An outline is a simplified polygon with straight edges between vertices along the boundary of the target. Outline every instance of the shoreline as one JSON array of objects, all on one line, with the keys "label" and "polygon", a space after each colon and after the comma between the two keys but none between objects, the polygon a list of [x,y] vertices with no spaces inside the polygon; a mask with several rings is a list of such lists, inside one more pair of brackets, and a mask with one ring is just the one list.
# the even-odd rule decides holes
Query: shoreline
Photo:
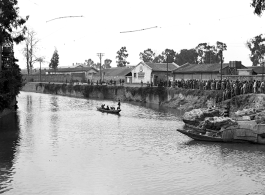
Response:
[{"label": "shoreline", "polygon": [[205,108],[213,106],[221,107],[229,102],[231,105],[231,112],[246,108],[252,108],[265,109],[265,94],[247,94],[235,96],[232,98],[224,101],[220,101],[220,97],[222,97],[222,91],[185,89],[180,88],[136,87],[112,86],[105,86],[75,85],[39,83],[30,82],[25,84],[21,90],[22,91],[39,93],[60,95],[64,96],[91,99],[102,99],[118,101],[117,100],[132,102],[139,102],[155,104],[166,108],[177,109],[183,111],[188,111],[199,108]]}]

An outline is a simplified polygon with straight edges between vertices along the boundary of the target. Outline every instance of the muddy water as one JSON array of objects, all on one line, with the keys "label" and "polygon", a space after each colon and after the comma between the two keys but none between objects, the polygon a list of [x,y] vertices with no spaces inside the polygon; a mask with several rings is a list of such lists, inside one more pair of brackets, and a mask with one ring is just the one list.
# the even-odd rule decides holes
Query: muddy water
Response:
[{"label": "muddy water", "polygon": [[96,111],[96,106],[103,104],[116,106],[116,102],[80,99],[60,96],[21,92],[18,98],[19,106],[18,112],[0,119],[0,193],[13,195],[24,194],[64,194],[101,194],[170,194],[197,195],[214,194],[218,195],[229,194],[263,194],[265,187],[265,146],[241,144],[222,144],[195,142],[175,131],[183,125],[180,119],[181,113],[171,110],[160,108],[158,106],[122,103],[122,111],[120,115],[107,114]]}]

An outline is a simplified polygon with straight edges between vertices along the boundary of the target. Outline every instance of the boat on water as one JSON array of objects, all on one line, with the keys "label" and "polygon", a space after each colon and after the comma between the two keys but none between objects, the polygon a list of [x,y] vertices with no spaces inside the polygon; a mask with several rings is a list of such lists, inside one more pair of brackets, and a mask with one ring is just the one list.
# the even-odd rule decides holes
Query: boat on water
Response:
[{"label": "boat on water", "polygon": [[177,129],[177,131],[195,140],[200,141],[218,142],[224,142],[222,138],[221,137],[217,135],[213,136],[214,135],[208,135],[204,134],[194,131],[185,130]]},{"label": "boat on water", "polygon": [[98,111],[103,112],[115,114],[119,114],[121,112],[120,108],[119,110],[113,110],[109,109],[111,110],[104,109],[100,107],[97,107],[97,109]]},{"label": "boat on water", "polygon": [[201,141],[218,142],[231,142],[248,143],[265,144],[265,124],[257,124],[254,119],[251,121],[238,121],[238,125],[235,125],[227,127],[222,128],[220,131],[210,131],[206,129],[205,132],[199,131],[193,128],[187,129],[177,129],[177,131],[195,140]]}]

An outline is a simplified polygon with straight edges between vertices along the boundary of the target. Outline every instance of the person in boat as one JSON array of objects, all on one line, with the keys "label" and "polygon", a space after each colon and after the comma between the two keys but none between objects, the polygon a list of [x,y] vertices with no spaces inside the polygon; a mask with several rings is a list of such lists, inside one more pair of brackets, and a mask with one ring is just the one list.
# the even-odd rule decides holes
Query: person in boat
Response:
[{"label": "person in boat", "polygon": [[120,101],[121,100],[118,100],[118,105],[119,109],[121,104]]},{"label": "person in boat", "polygon": [[110,110],[109,106],[107,104],[106,110]]},{"label": "person in boat", "polygon": [[105,104],[102,104],[101,107],[103,109],[105,109]]}]

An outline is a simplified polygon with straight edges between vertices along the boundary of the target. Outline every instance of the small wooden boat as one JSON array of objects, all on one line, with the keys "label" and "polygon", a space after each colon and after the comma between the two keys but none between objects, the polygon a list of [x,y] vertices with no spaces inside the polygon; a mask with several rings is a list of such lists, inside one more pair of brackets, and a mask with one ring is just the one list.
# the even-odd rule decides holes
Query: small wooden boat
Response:
[{"label": "small wooden boat", "polygon": [[207,132],[204,134],[197,131],[191,130],[185,130],[177,129],[177,131],[193,139],[198,141],[217,142],[224,142],[229,143],[227,142],[238,143],[252,143],[265,144],[265,136],[263,139],[263,134],[258,135],[250,129],[246,129],[238,127],[231,126],[231,127],[220,131],[219,133]]},{"label": "small wooden boat", "polygon": [[100,107],[97,107],[97,110],[101,112],[103,112],[115,114],[119,114],[121,110],[120,109],[118,110],[107,110]]},{"label": "small wooden boat", "polygon": [[177,131],[195,140],[202,141],[217,142],[224,142],[222,138],[221,137],[216,135],[216,136],[204,134],[198,133],[199,132],[185,130],[177,129]]}]

